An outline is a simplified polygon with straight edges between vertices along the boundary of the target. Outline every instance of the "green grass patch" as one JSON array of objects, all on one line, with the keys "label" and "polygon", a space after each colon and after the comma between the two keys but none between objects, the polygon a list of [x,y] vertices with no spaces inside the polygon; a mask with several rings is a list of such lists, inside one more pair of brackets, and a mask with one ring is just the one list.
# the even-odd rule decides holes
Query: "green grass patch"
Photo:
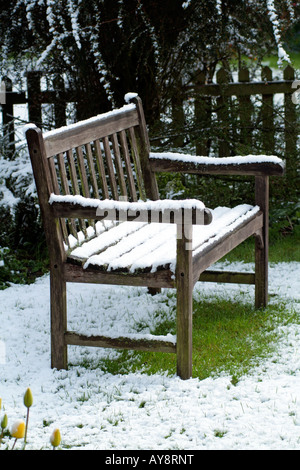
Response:
[{"label": "green grass patch", "polygon": [[[256,310],[251,304],[246,304],[241,301],[236,301],[214,298],[206,298],[194,302],[193,325],[193,376],[202,380],[208,377],[224,372],[232,376],[231,382],[234,386],[238,382],[240,377],[250,372],[262,359],[267,357],[275,351],[279,336],[277,326],[300,321],[296,313],[289,308],[282,302],[275,305],[270,305],[265,309]],[[112,359],[101,359],[97,364],[85,363],[86,367],[99,367],[109,373],[116,374],[127,374],[131,372],[142,372],[147,374],[164,373],[170,375],[176,374],[176,354],[126,351],[121,351]],[[153,334],[160,334],[175,333],[175,310],[173,310],[165,321],[159,325]]]},{"label": "green grass patch", "polygon": [[45,257],[28,253],[24,250],[13,250],[7,247],[3,248],[0,247],[0,291],[8,287],[12,284],[29,284],[34,282],[36,278],[48,272],[48,259]]},{"label": "green grass patch", "polygon": [[[270,233],[269,248],[269,263],[290,262],[295,261],[300,262],[300,226],[298,225],[291,234],[286,235],[282,235],[278,232]],[[255,258],[254,241],[253,237],[248,239],[225,256],[224,259],[230,262],[238,261],[242,261],[246,263],[253,263]]]},{"label": "green grass patch", "polygon": [[[300,69],[300,53],[298,52],[288,52],[291,61],[291,65],[296,69]],[[277,69],[278,67],[278,59],[277,55],[273,55],[264,59],[263,63],[264,65],[268,65],[269,67]],[[284,66],[288,64],[284,63]]]},{"label": "green grass patch", "polygon": [[[300,260],[300,206],[299,201],[295,203],[290,203],[272,209],[270,213],[269,247],[269,262],[273,263],[297,261],[298,263]],[[250,238],[230,252],[224,259],[231,262],[235,261],[254,262],[254,240],[252,236]]]},{"label": "green grass patch", "polygon": [[276,325],[278,321],[278,315],[283,316],[287,313],[282,305],[270,306],[264,310],[256,310],[249,304],[224,300],[205,301],[195,305],[193,321],[194,331],[193,345],[194,375],[200,378],[205,378],[217,372],[224,371],[232,376],[233,383],[242,375],[248,372],[253,366],[257,366],[260,360],[265,357],[273,351],[276,343]]}]

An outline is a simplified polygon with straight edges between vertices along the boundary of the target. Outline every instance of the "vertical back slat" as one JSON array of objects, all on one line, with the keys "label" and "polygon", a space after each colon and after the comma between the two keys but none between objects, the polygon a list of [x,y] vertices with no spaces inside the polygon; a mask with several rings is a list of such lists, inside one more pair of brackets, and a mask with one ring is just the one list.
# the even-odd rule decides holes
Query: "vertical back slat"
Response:
[{"label": "vertical back slat", "polygon": [[90,194],[85,165],[82,148],[81,146],[76,148],[76,153],[78,160],[78,167],[82,188],[83,196],[86,197],[90,197]]},{"label": "vertical back slat", "polygon": [[78,195],[80,194],[75,165],[74,158],[72,150],[68,150],[67,153],[67,158],[70,170],[70,173],[71,183],[74,195]]},{"label": "vertical back slat", "polygon": [[70,193],[69,190],[69,186],[68,182],[66,169],[64,159],[64,157],[62,153],[59,153],[57,157],[58,165],[61,178],[62,187],[63,193],[67,195]]},{"label": "vertical back slat", "polygon": [[[75,195],[79,195],[80,191],[78,182],[76,169],[73,152],[72,150],[68,150],[67,153],[67,158],[69,166],[70,172],[71,183],[74,196]],[[84,223],[80,218],[78,221],[80,229],[84,232],[85,231],[85,227]],[[78,238],[78,236],[76,233],[76,237]]]},{"label": "vertical back slat", "polygon": [[131,127],[129,130],[130,138],[132,149],[132,153],[134,161],[138,185],[141,199],[146,199],[146,196],[143,182],[143,178],[140,161],[138,148],[135,133],[134,128]]},{"label": "vertical back slat", "polygon": [[89,169],[91,181],[91,183],[93,190],[94,194],[93,195],[94,198],[100,198],[99,193],[98,187],[96,174],[95,170],[94,163],[91,146],[90,144],[86,144],[86,152]]},{"label": "vertical back slat", "polygon": [[109,193],[106,178],[105,168],[103,160],[103,157],[99,140],[96,140],[94,143],[96,153],[97,165],[98,171],[100,175],[102,186],[103,195],[103,199],[108,199],[109,197]]},{"label": "vertical back slat", "polygon": [[104,150],[106,158],[107,165],[111,187],[113,197],[115,200],[119,200],[117,185],[116,179],[115,176],[113,164],[111,152],[109,144],[109,140],[107,136],[103,139]]},{"label": "vertical back slat", "polygon": [[58,182],[57,173],[55,167],[54,159],[52,158],[51,157],[48,161],[49,168],[51,177],[52,184],[53,186],[53,190],[55,194],[60,194],[59,184]]},{"label": "vertical back slat", "polygon": [[[60,194],[60,190],[59,185],[57,174],[55,167],[54,159],[50,158],[48,161],[53,188],[55,194]],[[69,247],[69,244],[68,233],[65,219],[60,219],[59,223],[60,223],[64,241]]]},{"label": "vertical back slat", "polygon": [[[76,152],[78,160],[78,169],[79,171],[82,188],[83,196],[89,198],[91,197],[89,185],[88,176],[86,170],[85,161],[83,153],[83,150],[81,146],[80,146],[76,148]],[[94,220],[88,220],[88,225],[92,226],[94,229],[95,225],[95,224]],[[86,232],[86,226],[85,223],[82,227],[82,231]]]},{"label": "vertical back slat", "polygon": [[126,168],[129,190],[131,197],[133,201],[137,201],[137,195],[136,191],[134,178],[131,164],[129,151],[128,146],[126,135],[126,133],[124,130],[120,132],[120,141]]},{"label": "vertical back slat", "polygon": [[[68,179],[65,162],[64,156],[61,152],[57,157],[59,170],[61,176],[62,190],[65,195],[69,195],[70,191]],[[70,233],[77,238],[77,234],[76,225],[74,219],[68,219],[67,221]]]},{"label": "vertical back slat", "polygon": [[120,186],[121,194],[124,198],[128,196],[127,191],[125,179],[122,164],[120,152],[118,139],[116,133],[113,133],[111,137],[112,141],[115,160],[118,177]]}]

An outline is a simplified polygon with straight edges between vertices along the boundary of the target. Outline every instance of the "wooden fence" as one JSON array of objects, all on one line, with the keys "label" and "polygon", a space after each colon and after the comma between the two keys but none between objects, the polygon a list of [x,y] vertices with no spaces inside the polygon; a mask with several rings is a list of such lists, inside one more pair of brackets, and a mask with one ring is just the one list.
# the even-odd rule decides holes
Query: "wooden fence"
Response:
[{"label": "wooden fence", "polygon": [[[194,84],[178,88],[174,94],[172,116],[171,133],[176,136],[173,140],[174,147],[180,147],[189,143],[196,148],[196,155],[212,155],[222,157],[232,155],[243,155],[251,153],[275,154],[286,160],[286,176],[285,181],[290,188],[295,188],[299,181],[299,142],[297,146],[299,131],[299,111],[293,100],[293,94],[296,90],[292,86],[296,78],[294,69],[288,65],[282,72],[282,79],[273,79],[270,67],[264,67],[261,72],[261,80],[251,81],[249,77],[249,71],[246,67],[239,71],[237,82],[230,81],[225,70],[221,68],[216,74],[216,82],[206,84],[204,74],[199,74]],[[188,119],[184,110],[188,108],[189,101],[193,106],[193,117]],[[185,127],[184,135],[178,131]]]},{"label": "wooden fence", "polygon": [[[230,82],[224,69],[220,69],[216,75],[216,82],[206,84],[204,77],[200,72],[194,85],[179,87],[174,96],[172,104],[172,116],[177,129],[184,129],[184,134],[179,132],[173,142],[178,147],[184,144],[185,137],[193,134],[198,136],[195,140],[196,154],[201,155],[208,155],[213,151],[214,155],[225,156],[232,154],[240,154],[258,151],[281,156],[287,159],[290,176],[294,178],[297,167],[298,156],[297,151],[297,140],[299,132],[296,107],[292,99],[292,95],[295,90],[291,87],[295,79],[295,71],[290,65],[283,70],[283,80],[273,80],[271,69],[267,67],[263,68],[260,81],[249,81],[249,69],[240,69],[237,82]],[[6,77],[2,79],[5,83],[6,93],[5,100],[2,99],[2,115],[3,129],[8,145],[8,153],[13,153],[15,140],[14,131],[14,119],[13,104],[27,104],[29,121],[42,126],[42,104],[47,103],[54,104],[54,125],[58,127],[66,124],[66,109],[67,103],[77,101],[76,93],[72,90],[65,89],[64,80],[59,76],[54,77],[52,81],[53,90],[42,91],[41,86],[42,72],[27,72],[27,92],[12,92],[12,81]],[[187,121],[183,108],[188,99],[193,102],[193,132],[185,126]],[[283,105],[279,112],[274,103],[274,97],[277,93],[283,95]],[[212,143],[217,141],[217,147]]]},{"label": "wooden fence", "polygon": [[14,110],[13,106],[17,104],[26,104],[28,107],[28,118],[29,122],[34,123],[43,128],[42,109],[42,104],[50,104],[54,105],[54,121],[55,127],[66,125],[66,115],[67,103],[76,102],[76,93],[72,90],[66,90],[63,79],[58,75],[53,78],[53,90],[42,90],[41,84],[42,72],[27,72],[27,92],[14,92],[12,80],[8,77],[3,77],[1,82],[5,84],[1,90],[5,90],[5,95],[2,91],[2,116],[3,132],[7,147],[7,154],[14,154],[15,146]]},{"label": "wooden fence", "polygon": [[[184,125],[185,117],[182,111],[183,102],[189,98],[193,98],[194,104],[194,121],[199,131],[207,129],[209,133],[213,126],[219,130],[218,147],[217,152],[219,156],[229,156],[233,149],[231,144],[251,144],[255,130],[261,130],[262,146],[269,154],[275,152],[275,135],[278,131],[283,133],[285,155],[295,151],[298,132],[296,107],[291,98],[296,89],[291,87],[295,79],[295,71],[290,65],[283,70],[283,80],[272,80],[272,71],[268,66],[262,69],[260,81],[250,81],[248,68],[244,68],[239,71],[237,82],[230,82],[225,69],[220,69],[216,75],[216,82],[206,84],[204,75],[200,73],[195,83],[178,89],[173,100],[173,118],[179,123],[178,128]],[[208,155],[210,147],[210,137],[197,139],[197,154]],[[274,96],[278,94],[284,95],[283,104],[280,110],[275,105]],[[259,120],[254,120],[255,107],[259,106]],[[214,122],[212,118],[213,112],[215,116]]]}]

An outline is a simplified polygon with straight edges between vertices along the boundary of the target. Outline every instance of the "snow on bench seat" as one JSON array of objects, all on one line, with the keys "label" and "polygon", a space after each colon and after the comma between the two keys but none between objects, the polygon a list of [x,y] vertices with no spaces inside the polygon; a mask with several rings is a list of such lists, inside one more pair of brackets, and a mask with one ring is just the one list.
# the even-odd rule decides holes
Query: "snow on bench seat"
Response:
[{"label": "snow on bench seat", "polygon": [[[84,269],[91,268],[99,269],[103,271],[121,271],[133,273],[140,271],[154,272],[161,268],[166,267],[175,273],[176,261],[176,224],[152,224],[137,222],[123,222],[106,231],[102,232],[96,237],[75,248],[69,255],[69,261],[82,263]],[[233,208],[221,207],[211,210],[213,218],[211,224],[205,226],[201,225],[193,226],[193,251],[196,255],[211,245],[215,244],[223,237],[239,227],[246,221],[254,217],[259,211],[259,207],[246,204],[242,204]]]}]

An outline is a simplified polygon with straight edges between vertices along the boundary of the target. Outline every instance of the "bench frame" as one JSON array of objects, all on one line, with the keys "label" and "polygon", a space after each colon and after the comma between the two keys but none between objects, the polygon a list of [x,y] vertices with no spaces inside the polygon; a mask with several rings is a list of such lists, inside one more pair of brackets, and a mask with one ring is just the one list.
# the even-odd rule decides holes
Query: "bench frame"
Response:
[{"label": "bench frame", "polygon": [[[132,100],[136,108],[126,114],[117,115],[113,114],[100,122],[94,121],[83,123],[82,127],[76,125],[64,128],[57,132],[45,134],[36,126],[30,125],[26,132],[26,136],[36,184],[45,234],[49,252],[50,264],[51,332],[51,367],[59,369],[67,368],[67,345],[76,345],[172,352],[177,354],[177,373],[183,380],[192,377],[192,299],[193,287],[198,280],[203,281],[248,283],[255,285],[255,304],[257,308],[266,307],[268,299],[268,223],[269,201],[269,175],[281,175],[285,172],[282,163],[267,158],[263,161],[251,163],[235,164],[230,159],[222,158],[222,164],[199,164],[182,159],[177,161],[169,158],[159,159],[151,157],[149,140],[141,100],[136,96]],[[155,174],[159,171],[170,171],[203,174],[207,173],[224,174],[250,174],[255,176],[255,202],[260,208],[260,212],[243,224],[236,230],[223,237],[212,249],[208,249],[199,256],[193,257],[192,250],[186,248],[192,239],[192,225],[186,226],[182,224],[177,226],[177,254],[175,280],[169,270],[160,270],[153,273],[145,272],[133,274],[85,269],[78,265],[69,263],[64,246],[60,220],[65,217],[97,218],[94,209],[84,208],[69,204],[49,203],[50,194],[57,193],[51,174],[50,157],[85,143],[99,136],[99,128],[104,136],[128,127],[128,119],[134,124],[139,146],[140,161],[146,197],[154,201],[160,199]],[[67,330],[67,307],[66,286],[67,282],[146,286],[152,294],[164,287],[177,288],[177,333],[176,344],[161,340],[150,341],[145,339],[119,338],[112,338],[101,336],[85,336]],[[206,271],[207,268],[253,234],[255,238],[255,273],[239,273]],[[203,224],[210,223],[210,212],[205,210]]]}]

